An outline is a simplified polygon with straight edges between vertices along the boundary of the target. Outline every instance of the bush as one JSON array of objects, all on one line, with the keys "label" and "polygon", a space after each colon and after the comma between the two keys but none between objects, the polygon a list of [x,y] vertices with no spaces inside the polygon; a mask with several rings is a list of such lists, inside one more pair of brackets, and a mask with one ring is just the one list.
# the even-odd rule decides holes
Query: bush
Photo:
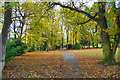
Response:
[{"label": "bush", "polygon": [[82,45],[87,46],[88,41],[84,40],[81,40],[80,43]]},{"label": "bush", "polygon": [[56,48],[55,49],[59,50],[60,48],[60,46],[56,46]]},{"label": "bush", "polygon": [[[27,46],[26,52],[27,50],[27,52],[31,52],[36,51],[36,48],[34,43],[29,44],[31,43],[28,43]],[[32,46],[30,45],[32,44]]]},{"label": "bush", "polygon": [[77,43],[74,45],[73,44],[73,49],[80,49],[81,47],[81,45]]},{"label": "bush", "polygon": [[45,41],[44,40],[44,45],[42,45],[41,50],[41,51],[45,51],[47,47],[47,43],[49,42]]},{"label": "bush", "polygon": [[8,41],[6,47],[5,61],[7,62],[12,60],[15,56],[19,56],[26,53],[24,52],[26,51],[24,51],[26,47],[24,43],[19,40],[21,39],[13,39],[13,41]]},{"label": "bush", "polygon": [[40,51],[45,51],[47,47],[47,41],[44,41],[44,45],[40,45],[42,46],[38,47],[38,45],[37,45],[33,42],[27,44],[27,48],[28,49],[24,50],[28,52],[39,51],[39,49],[40,47]]},{"label": "bush", "polygon": [[68,44],[68,48],[66,49],[72,49],[73,48],[72,44]]}]

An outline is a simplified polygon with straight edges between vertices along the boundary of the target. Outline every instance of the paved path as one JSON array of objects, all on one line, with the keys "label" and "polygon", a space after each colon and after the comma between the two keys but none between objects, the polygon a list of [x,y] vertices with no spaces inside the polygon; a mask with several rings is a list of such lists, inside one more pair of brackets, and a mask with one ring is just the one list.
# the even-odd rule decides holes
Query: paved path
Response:
[{"label": "paved path", "polygon": [[77,63],[77,58],[73,55],[67,52],[62,51],[62,53],[64,53],[63,57],[65,62],[66,63],[74,65],[78,64]]},{"label": "paved path", "polygon": [[[79,70],[80,72],[81,69],[79,65],[77,63],[77,58],[73,55],[70,53],[60,50],[63,54],[64,53],[63,57],[64,59],[64,63],[65,65],[69,64],[71,68],[74,68],[68,72],[70,73],[73,73],[77,71],[75,70]],[[81,74],[79,75],[68,75],[67,78],[80,78],[84,75]]]}]

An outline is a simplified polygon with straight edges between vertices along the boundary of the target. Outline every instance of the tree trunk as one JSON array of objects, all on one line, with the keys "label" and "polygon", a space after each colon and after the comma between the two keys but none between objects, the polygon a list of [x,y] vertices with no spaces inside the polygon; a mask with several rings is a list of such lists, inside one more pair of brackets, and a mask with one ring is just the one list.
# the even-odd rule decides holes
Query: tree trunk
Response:
[{"label": "tree trunk", "polygon": [[6,46],[8,35],[8,30],[10,26],[10,25],[12,22],[11,18],[12,10],[11,5],[10,7],[10,2],[5,2],[5,7],[4,20],[3,26],[2,33],[0,36],[0,42],[1,40],[0,45],[0,49],[1,47],[0,52],[0,65],[3,65],[1,66],[0,66],[2,69],[0,69],[0,79],[2,78],[2,73],[1,72],[3,71],[1,71],[4,67],[5,55]]},{"label": "tree trunk", "polygon": [[77,31],[75,31],[75,45],[77,42]]},{"label": "tree trunk", "polygon": [[47,49],[47,53],[49,50],[49,34],[48,36],[48,40]]},{"label": "tree trunk", "polygon": [[61,27],[61,31],[62,41],[62,45],[61,43],[63,49],[63,26],[62,28],[63,24],[63,21]]},{"label": "tree trunk", "polygon": [[14,21],[14,37],[16,40],[16,29],[15,31],[16,28],[15,23],[15,19]]},{"label": "tree trunk", "polygon": [[74,30],[73,32],[73,46],[74,44]]},{"label": "tree trunk", "polygon": [[62,49],[63,47],[63,35],[62,37]]},{"label": "tree trunk", "polygon": [[92,45],[94,49],[94,42],[92,42]]},{"label": "tree trunk", "polygon": [[89,42],[89,50],[90,48],[90,40]]},{"label": "tree trunk", "polygon": [[68,46],[69,34],[69,30],[68,32],[69,29],[66,30],[67,38],[67,48],[68,50]]},{"label": "tree trunk", "polygon": [[5,8],[6,10],[4,14],[4,22],[2,32],[2,46],[3,52],[3,56],[5,56],[5,52],[6,46],[8,35],[8,30],[10,26],[10,25],[12,22],[11,18],[12,10],[10,6],[10,2],[5,2]]},{"label": "tree trunk", "polygon": [[105,6],[104,2],[98,2],[98,5],[100,5],[99,8],[99,13],[98,13],[100,21],[99,20],[99,24],[100,26],[102,31],[101,32],[102,45],[104,58],[103,59],[104,64],[115,64],[116,62],[114,56],[114,55],[111,50],[110,40],[109,39],[109,35],[104,31],[103,30],[107,29],[107,23],[106,19],[104,15],[105,11]]},{"label": "tree trunk", "polygon": [[96,48],[98,48],[98,43],[97,41]]},{"label": "tree trunk", "polygon": [[22,23],[20,36],[19,38],[21,39],[22,37],[24,24],[26,23],[24,23],[25,21],[25,17],[23,17],[23,22],[20,23]]},{"label": "tree trunk", "polygon": [[67,50],[68,48],[68,33],[67,35]]}]

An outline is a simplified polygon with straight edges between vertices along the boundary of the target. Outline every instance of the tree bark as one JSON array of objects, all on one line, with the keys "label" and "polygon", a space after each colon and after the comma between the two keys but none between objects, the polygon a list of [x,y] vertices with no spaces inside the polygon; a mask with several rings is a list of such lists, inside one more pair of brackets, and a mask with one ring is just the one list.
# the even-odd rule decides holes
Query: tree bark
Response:
[{"label": "tree bark", "polygon": [[77,31],[75,31],[75,45],[77,42]]},{"label": "tree bark", "polygon": [[98,5],[100,5],[99,8],[99,13],[98,13],[100,21],[99,20],[99,24],[100,26],[102,31],[101,32],[101,36],[102,44],[104,59],[103,57],[104,64],[115,64],[116,62],[114,56],[114,55],[111,50],[110,40],[109,37],[108,33],[107,33],[104,31],[103,30],[107,29],[107,23],[106,19],[104,15],[105,11],[105,3],[103,2],[98,2]]},{"label": "tree bark", "polygon": [[98,43],[97,41],[96,48],[98,48]]},{"label": "tree bark", "polygon": [[68,33],[67,36],[67,50],[68,48],[68,41],[69,37],[68,39]]},{"label": "tree bark", "polygon": [[[109,35],[104,31],[103,30],[107,29],[107,23],[106,19],[104,15],[105,11],[105,2],[98,2],[99,9],[98,16],[99,14],[99,18],[95,18],[95,16],[92,16],[88,13],[82,10],[77,10],[79,9],[75,8],[69,6],[63,5],[59,3],[52,3],[55,5],[60,5],[61,7],[70,9],[70,10],[85,14],[86,16],[95,21],[100,25],[101,29],[102,30],[100,36],[101,34],[102,45],[104,57],[103,60],[105,64],[109,64],[110,63],[115,64],[116,62],[114,56],[113,50],[111,48],[109,37]],[[116,37],[119,38],[117,40],[119,41],[120,36]],[[120,27],[118,24],[118,29]],[[120,34],[120,33],[118,34],[119,36]],[[118,45],[117,42],[116,45]],[[116,47],[113,48],[116,49]],[[90,21],[89,19],[88,21]]]},{"label": "tree bark", "polygon": [[[8,33],[9,32],[8,29],[9,29],[10,25],[12,23],[12,20],[11,20],[12,8],[11,9],[10,2],[5,2],[4,4],[6,4],[4,5],[5,6],[5,12],[4,12],[4,23],[3,23],[2,34],[0,35],[0,40],[2,41],[0,42],[0,47],[1,49],[0,49],[0,65],[3,65],[1,66],[2,67],[2,70],[4,68],[4,62],[5,62],[5,50],[6,50],[6,43],[7,43]],[[0,79],[2,78],[2,74],[0,70]],[[2,53],[2,54],[1,53]],[[1,69],[0,69],[1,70]]]},{"label": "tree bark", "polygon": [[62,49],[63,47],[63,34],[62,36]]},{"label": "tree bark", "polygon": [[48,34],[48,38],[47,49],[47,53],[49,50],[49,36]]},{"label": "tree bark", "polygon": [[74,44],[74,30],[73,32],[73,46]]},{"label": "tree bark", "polygon": [[[68,50],[68,46],[69,36],[69,27],[66,31],[67,37],[67,48]],[[67,25],[67,27],[68,27],[68,26]]]},{"label": "tree bark", "polygon": [[3,56],[5,56],[6,42],[7,44],[8,33],[9,31],[8,30],[10,26],[10,25],[12,22],[11,17],[12,13],[12,9],[10,5],[10,2],[5,2],[5,8],[6,10],[4,14],[4,22],[2,32],[2,46],[3,52]]},{"label": "tree bark", "polygon": [[14,21],[14,37],[16,40],[16,29],[15,31],[16,28],[15,23],[15,19]]},{"label": "tree bark", "polygon": [[92,45],[94,49],[94,42],[92,42]]},{"label": "tree bark", "polygon": [[90,48],[90,40],[89,42],[89,50]]},{"label": "tree bark", "polygon": [[63,30],[63,21],[61,27],[61,31],[62,41],[62,45],[61,43],[63,49],[63,32],[62,34]]}]

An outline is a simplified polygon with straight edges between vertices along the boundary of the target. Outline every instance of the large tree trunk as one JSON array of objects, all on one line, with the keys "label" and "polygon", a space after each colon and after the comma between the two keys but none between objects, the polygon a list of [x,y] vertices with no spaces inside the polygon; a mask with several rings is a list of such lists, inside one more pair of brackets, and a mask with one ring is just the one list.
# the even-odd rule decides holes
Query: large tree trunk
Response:
[{"label": "large tree trunk", "polygon": [[107,29],[107,23],[106,19],[104,15],[105,11],[105,3],[103,2],[98,2],[98,5],[100,5],[99,8],[99,14],[98,12],[99,16],[99,20],[100,18],[99,24],[101,28],[101,34],[102,44],[104,59],[103,57],[104,64],[115,64],[116,63],[113,52],[112,53],[110,42],[109,35],[104,31],[103,30]]},{"label": "large tree trunk", "polygon": [[11,22],[12,24],[11,16],[12,10],[10,6],[10,2],[5,2],[5,8],[6,10],[4,14],[4,22],[2,32],[2,44],[3,54],[5,57],[6,42],[7,44],[8,33],[9,31],[8,30],[10,26]]},{"label": "large tree trunk", "polygon": [[4,64],[2,60],[3,60],[2,47],[2,36],[0,32],[0,80],[2,79],[2,70],[4,66]]},{"label": "large tree trunk", "polygon": [[[10,2],[5,2],[5,9],[4,18],[4,22],[2,32],[1,36],[2,35],[1,37],[0,35],[0,39],[2,42],[2,44],[0,44],[1,49],[0,52],[1,52],[0,55],[0,65],[3,65],[1,66],[0,67],[2,67],[3,70],[4,65],[5,57],[6,43],[7,43],[8,33],[9,31],[8,30],[10,26],[11,22],[12,24],[11,17],[12,10],[10,6]],[[1,69],[0,71],[0,80],[2,78],[1,73],[2,75]]]}]

